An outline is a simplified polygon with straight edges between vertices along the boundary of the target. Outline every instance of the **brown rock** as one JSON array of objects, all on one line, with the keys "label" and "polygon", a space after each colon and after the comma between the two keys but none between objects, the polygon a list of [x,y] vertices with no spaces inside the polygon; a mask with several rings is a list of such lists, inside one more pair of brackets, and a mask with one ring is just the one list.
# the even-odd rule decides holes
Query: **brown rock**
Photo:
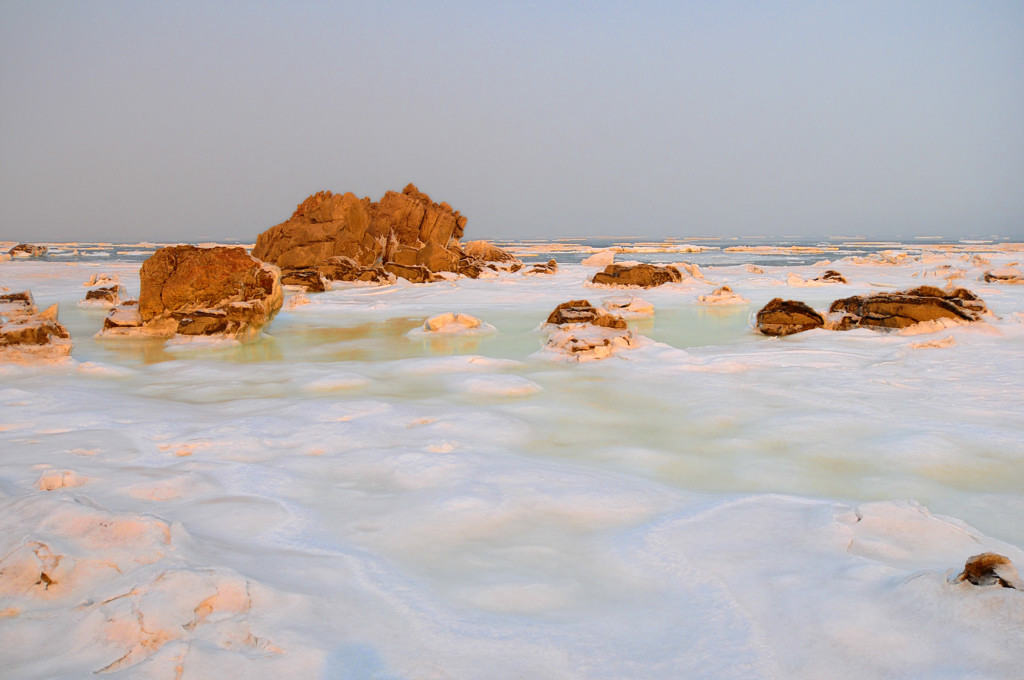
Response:
[{"label": "brown rock", "polygon": [[[23,362],[42,359],[55,359],[68,356],[72,348],[69,331],[57,320],[57,305],[55,304],[40,313],[13,315],[0,320],[0,361],[11,362]],[[31,302],[31,294],[27,292],[10,296],[23,301],[26,294]]]},{"label": "brown rock", "polygon": [[34,301],[30,291],[24,291],[18,293],[0,294],[0,317],[6,317],[10,319],[17,317],[31,316],[38,313],[38,308]]},{"label": "brown rock", "polygon": [[950,319],[958,321],[977,321],[986,310],[985,303],[968,290],[961,288],[949,291],[930,286],[923,286],[906,291],[857,296],[837,300],[830,305],[829,313],[842,313],[850,318],[849,327],[902,328],[923,322],[941,319]]},{"label": "brown rock", "polygon": [[47,247],[44,246],[22,243],[11,248],[7,253],[13,257],[37,257],[45,255],[47,251]]},{"label": "brown rock", "polygon": [[407,266],[389,262],[384,265],[384,270],[389,273],[401,278],[408,280],[414,283],[428,283],[435,280],[434,275],[425,267],[417,265]]},{"label": "brown rock", "polygon": [[553,258],[546,263],[542,264],[535,264],[523,273],[525,275],[551,275],[556,273],[558,269],[557,263]]},{"label": "brown rock", "polygon": [[825,322],[823,316],[803,302],[774,298],[758,311],[756,330],[764,335],[775,336],[784,336],[824,326]]},{"label": "brown rock", "polygon": [[301,286],[308,292],[323,292],[329,289],[328,282],[317,268],[307,268],[303,269],[296,269],[282,270],[280,281],[281,285],[288,285]]},{"label": "brown rock", "polygon": [[827,270],[813,280],[815,281],[837,283],[844,284],[848,283],[847,279],[841,274],[834,270]]},{"label": "brown rock", "polygon": [[463,246],[465,253],[472,258],[485,262],[508,263],[515,263],[520,262],[518,258],[505,250],[486,241],[480,240],[467,242]]},{"label": "brown rock", "polygon": [[673,266],[659,266],[648,264],[625,265],[621,264],[610,264],[603,271],[595,274],[591,281],[597,284],[620,286],[634,286],[646,288],[658,286],[670,282],[680,282],[682,277],[678,269]]},{"label": "brown rock", "polygon": [[430,243],[417,251],[416,264],[425,268],[432,272],[458,272],[461,259],[460,254],[434,243]]},{"label": "brown rock", "polygon": [[1024,284],[1024,273],[1019,269],[1009,267],[1007,268],[986,271],[983,276],[983,280],[987,282],[1019,284]]},{"label": "brown rock", "polygon": [[97,288],[87,291],[84,302],[91,304],[108,305],[113,306],[119,304],[125,294],[125,289],[119,283],[111,286]]},{"label": "brown rock", "polygon": [[1016,569],[1010,560],[1004,556],[994,553],[988,552],[970,557],[965,564],[964,571],[957,576],[957,581],[967,581],[978,586],[984,586],[997,585],[1008,588],[1020,588],[1020,580]]},{"label": "brown rock", "polygon": [[558,305],[550,314],[546,322],[553,325],[576,324],[588,324],[615,329],[624,329],[628,326],[624,320],[618,316],[592,306],[588,300],[574,300]]},{"label": "brown rock", "polygon": [[362,267],[354,259],[344,256],[334,256],[318,266],[318,270],[327,280],[353,282],[358,281],[380,283],[390,283],[394,282],[394,277],[384,270],[383,266],[371,267]]},{"label": "brown rock", "polygon": [[147,334],[158,335],[217,333],[236,335],[255,331],[267,324],[281,307],[283,299],[278,270],[251,257],[241,247],[222,247],[204,248],[183,245],[158,249],[140,268],[141,285],[138,312],[141,327]]}]

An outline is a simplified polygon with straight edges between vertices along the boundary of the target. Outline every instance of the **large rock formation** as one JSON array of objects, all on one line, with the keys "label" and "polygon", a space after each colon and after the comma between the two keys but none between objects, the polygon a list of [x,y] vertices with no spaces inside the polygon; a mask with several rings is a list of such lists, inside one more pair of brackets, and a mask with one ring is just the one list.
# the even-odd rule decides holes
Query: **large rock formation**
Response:
[{"label": "large rock formation", "polygon": [[57,319],[58,308],[56,304],[39,313],[30,291],[20,293],[0,296],[0,362],[26,362],[61,358],[70,355],[72,345],[68,331]]},{"label": "large rock formation", "polygon": [[591,279],[592,283],[605,285],[638,287],[649,288],[672,282],[678,283],[682,281],[682,275],[675,266],[659,266],[643,263],[634,265],[616,264],[610,264],[601,272],[596,273]]},{"label": "large rock formation", "polygon": [[236,337],[256,331],[269,322],[282,305],[283,298],[278,270],[253,258],[241,247],[223,247],[203,248],[186,245],[160,248],[143,263],[140,272],[140,295],[137,306],[127,305],[115,308],[108,317],[101,333],[105,335],[149,335],[153,336],[192,335],[224,335]]},{"label": "large rock formation", "polygon": [[904,328],[922,322],[946,319],[956,322],[978,321],[986,310],[985,303],[968,290],[961,288],[949,291],[930,286],[923,286],[906,291],[857,296],[837,300],[830,305],[829,314],[841,315],[839,322],[843,329],[854,327]]},{"label": "large rock formation", "polygon": [[333,194],[328,191],[318,192],[301,203],[289,219],[260,234],[252,251],[254,257],[279,266],[287,278],[289,270],[317,268],[330,278],[324,267],[339,257],[349,258],[361,271],[355,275],[347,265],[343,280],[386,280],[386,275],[377,274],[382,266],[389,273],[418,282],[434,280],[429,274],[438,272],[469,273],[466,260],[476,260],[458,247],[467,219],[446,203],[436,203],[410,183],[401,193],[389,190],[377,203],[351,194]]}]

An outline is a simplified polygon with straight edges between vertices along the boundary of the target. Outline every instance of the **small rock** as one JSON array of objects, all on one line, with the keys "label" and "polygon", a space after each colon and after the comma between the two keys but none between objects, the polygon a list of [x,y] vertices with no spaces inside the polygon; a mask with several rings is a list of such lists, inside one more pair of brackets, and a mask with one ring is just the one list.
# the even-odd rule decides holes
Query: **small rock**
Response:
[{"label": "small rock", "polygon": [[551,313],[545,323],[554,325],[575,324],[591,324],[597,326],[615,329],[625,329],[627,325],[624,319],[601,309],[597,309],[587,300],[574,300],[558,305]]},{"label": "small rock", "polygon": [[618,286],[633,286],[647,288],[659,286],[670,282],[677,283],[682,281],[682,275],[675,266],[659,266],[642,263],[633,265],[617,264],[607,265],[603,272],[598,272],[592,277],[591,282],[596,284]]},{"label": "small rock", "polygon": [[280,284],[285,285],[300,286],[307,292],[325,292],[329,287],[327,280],[317,268],[303,268],[301,269],[290,269],[282,270]]},{"label": "small rock", "polygon": [[1024,284],[1024,272],[1018,269],[1012,268],[995,269],[985,272],[982,279],[986,282],[991,282],[1013,284]]},{"label": "small rock", "polygon": [[22,243],[11,248],[7,253],[13,257],[39,257],[45,255],[47,251],[47,247],[44,246]]},{"label": "small rock", "polygon": [[554,259],[550,259],[546,264],[536,264],[532,266],[527,270],[523,272],[523,275],[548,275],[555,274],[558,269],[557,263]]},{"label": "small rock", "polygon": [[957,582],[966,580],[974,585],[981,586],[997,585],[1008,588],[1022,589],[1022,585],[1016,569],[1010,560],[1004,556],[994,553],[988,552],[970,557],[965,564],[964,571],[956,577]]},{"label": "small rock", "polygon": [[698,301],[704,304],[721,305],[746,304],[750,300],[733,292],[730,286],[721,286],[713,291],[710,295],[702,295],[698,297]]},{"label": "small rock", "polygon": [[758,312],[756,318],[757,322],[756,330],[764,335],[775,336],[784,336],[825,326],[825,318],[803,302],[774,298]]}]

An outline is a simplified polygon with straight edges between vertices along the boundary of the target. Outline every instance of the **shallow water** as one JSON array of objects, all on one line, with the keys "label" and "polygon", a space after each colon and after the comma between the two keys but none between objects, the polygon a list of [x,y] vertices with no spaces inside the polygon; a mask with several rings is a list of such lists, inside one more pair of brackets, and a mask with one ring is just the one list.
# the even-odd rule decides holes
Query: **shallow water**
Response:
[{"label": "shallow water", "polygon": [[[967,556],[992,548],[1024,565],[1024,406],[1024,288],[981,283],[981,271],[1019,260],[1021,253],[976,243],[937,253],[914,244],[850,247],[794,256],[798,264],[776,265],[777,252],[637,253],[666,262],[728,257],[696,279],[635,293],[656,305],[655,317],[629,322],[647,341],[600,363],[563,363],[542,353],[541,323],[558,302],[623,294],[584,283],[595,269],[576,264],[587,252],[563,257],[558,275],[381,287],[338,286],[278,315],[265,334],[253,343],[212,345],[95,339],[104,312],[77,306],[92,273],[117,272],[132,294],[138,287],[136,248],[118,246],[97,265],[85,256],[0,263],[0,286],[32,290],[41,307],[56,301],[76,343],[71,361],[44,367],[0,367],[0,501],[6,512],[0,558],[12,572],[19,545],[46,544],[72,565],[54,586],[0,592],[0,635],[22,641],[0,652],[0,673],[24,678],[86,675],[130,654],[113,672],[131,677],[216,677],[225,669],[251,677],[399,678],[844,677],[1012,677],[1024,662],[1024,594],[1009,589],[983,590],[948,582]],[[962,280],[996,312],[983,324],[918,335],[815,331],[779,340],[752,334],[749,316],[773,296],[801,299],[819,308],[845,295],[945,281],[934,274],[943,263],[965,269]],[[411,333],[432,313],[471,313],[495,327],[492,334],[434,339]],[[724,283],[751,300],[747,305],[708,307],[695,299]],[[125,535],[154,537],[154,544],[88,539],[102,523],[123,522]],[[789,273],[808,280],[827,268],[840,269],[850,285],[791,286]],[[911,257],[897,267],[842,259],[896,248]],[[71,471],[80,485],[43,492],[37,485],[50,470]],[[53,658],[56,620],[70,627],[68,652]],[[248,605],[231,605],[232,583],[243,583]],[[912,344],[949,336],[953,346],[921,349]],[[980,268],[961,258],[976,251],[993,262]],[[132,616],[155,621],[135,630]]]}]

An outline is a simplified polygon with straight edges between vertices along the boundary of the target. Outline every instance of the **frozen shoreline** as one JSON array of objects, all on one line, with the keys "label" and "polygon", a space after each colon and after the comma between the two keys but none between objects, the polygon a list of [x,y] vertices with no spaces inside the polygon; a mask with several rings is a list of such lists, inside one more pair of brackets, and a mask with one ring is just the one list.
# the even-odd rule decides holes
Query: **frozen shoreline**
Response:
[{"label": "frozen shoreline", "polygon": [[[538,359],[538,325],[560,301],[617,295],[583,283],[594,268],[568,263],[550,278],[517,276],[379,288],[341,285],[281,312],[259,342],[241,346],[167,348],[158,342],[115,343],[94,339],[103,312],[74,306],[92,273],[113,272],[136,294],[138,263],[111,258],[0,262],[0,286],[31,289],[41,306],[56,302],[76,344],[70,361],[38,367],[0,366],[0,562],[4,567],[0,618],[0,670],[18,677],[73,677],[109,667],[113,677],[200,677],[469,678],[772,677],[1014,677],[1024,660],[1024,592],[949,583],[967,556],[993,549],[1024,567],[1024,405],[1024,287],[979,282],[980,272],[1021,260],[1021,252],[974,246],[990,263],[965,262],[966,245],[955,251],[904,248],[919,259],[870,263],[838,258],[825,265],[704,267],[703,277],[634,293],[654,304],[655,316],[630,322],[649,341],[603,362],[567,366]],[[995,315],[984,324],[923,335],[812,331],[778,341],[750,333],[748,315],[777,294],[819,307],[836,297],[923,284],[945,285],[946,266],[965,272],[957,281],[983,298]],[[470,314],[496,327],[493,334],[442,339],[407,335],[427,317],[444,311]],[[750,303],[716,309],[696,300],[726,284]],[[842,270],[850,285],[790,286],[790,272],[806,282],[827,268]],[[53,572],[52,584],[30,582],[32,559]],[[77,485],[42,491],[42,477]],[[914,343],[948,337],[953,344],[914,347]]]}]

